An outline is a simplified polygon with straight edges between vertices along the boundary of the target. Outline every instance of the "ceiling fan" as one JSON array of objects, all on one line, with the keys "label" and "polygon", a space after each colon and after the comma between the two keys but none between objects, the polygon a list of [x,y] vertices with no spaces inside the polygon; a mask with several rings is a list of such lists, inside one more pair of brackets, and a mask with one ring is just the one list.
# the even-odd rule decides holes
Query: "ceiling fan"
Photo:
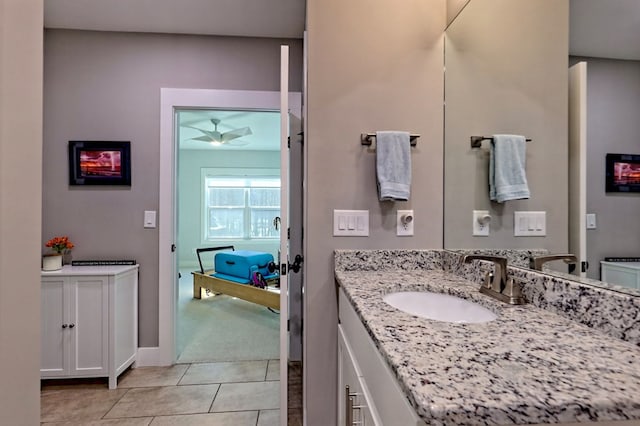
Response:
[{"label": "ceiling fan", "polygon": [[247,145],[249,142],[236,140],[237,139],[252,134],[250,127],[246,127],[235,129],[225,132],[219,132],[217,128],[221,121],[220,119],[212,118],[210,120],[214,126],[214,130],[212,131],[193,126],[183,126],[185,127],[192,128],[204,134],[198,137],[190,138],[192,140],[196,140],[210,143],[211,145],[218,146],[226,144],[237,146]]}]

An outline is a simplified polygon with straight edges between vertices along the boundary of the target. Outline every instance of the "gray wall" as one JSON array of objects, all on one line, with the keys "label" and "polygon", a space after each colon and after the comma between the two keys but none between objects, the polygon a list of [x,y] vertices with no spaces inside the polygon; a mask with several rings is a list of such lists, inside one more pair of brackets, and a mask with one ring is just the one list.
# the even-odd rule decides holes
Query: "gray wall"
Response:
[{"label": "gray wall", "polygon": [[[446,105],[445,118],[445,186],[444,247],[449,248],[544,248],[554,252],[566,251],[568,247],[568,7],[568,0],[515,1],[511,0],[476,0],[470,2],[447,30],[445,88]],[[485,141],[482,148],[470,149],[470,135],[490,135],[498,133],[522,134],[533,140],[527,144],[526,170],[531,195],[529,200],[508,201],[501,204],[490,201],[488,194],[489,142]],[[514,237],[514,214],[518,210],[547,211],[547,235],[543,237]],[[492,217],[489,237],[472,237],[472,210],[489,210]]]},{"label": "gray wall", "polygon": [[[276,259],[279,246],[279,241],[267,243],[263,242],[251,242],[230,240],[224,241],[219,244],[202,244],[201,237],[202,205],[201,200],[201,168],[280,168],[280,151],[223,151],[201,150],[179,150],[178,157],[178,204],[179,208],[178,217],[178,263],[181,268],[194,268],[198,263],[194,248],[207,247],[218,245],[234,245],[237,250],[253,250],[270,252]],[[211,255],[206,256],[207,261],[211,262]],[[205,258],[203,254],[203,263]]]},{"label": "gray wall", "polygon": [[[309,0],[307,4],[308,52],[307,132],[305,138],[308,159],[306,195],[305,322],[306,333],[305,362],[307,390],[305,397],[308,425],[328,425],[336,423],[337,327],[336,291],[333,274],[333,250],[340,248],[440,248],[442,243],[442,167],[443,31],[446,19],[445,2],[441,0],[406,0],[400,8],[393,0],[369,1]],[[422,135],[412,150],[412,191],[410,202],[378,202],[375,177],[375,151],[360,145],[360,133],[377,130],[405,130]],[[370,237],[332,237],[332,213],[333,209],[365,209],[370,211]],[[396,237],[396,209],[415,209],[415,237]]]},{"label": "gray wall", "polygon": [[43,9],[42,0],[0,0],[0,236],[0,350],[0,425],[28,426],[37,425],[40,421],[40,288],[41,247],[42,131],[42,31]]},{"label": "gray wall", "polygon": [[638,220],[640,205],[640,194],[605,193],[605,158],[607,153],[624,153],[640,155],[640,61],[632,61],[592,58],[571,58],[572,63],[581,60],[587,61],[587,212],[597,214],[597,230],[587,230],[587,256],[590,266],[587,276],[591,278],[599,279],[599,262],[608,256],[631,257],[640,257],[640,224]]},{"label": "gray wall", "polygon": [[[158,229],[143,229],[143,210],[158,210],[159,178],[160,87],[256,90],[279,90],[280,43],[291,44],[291,89],[300,91],[302,76],[302,43],[298,40],[284,40],[174,35],[45,30],[44,93],[43,242],[55,235],[67,234],[76,245],[72,255],[76,259],[135,259],[140,263],[139,312],[139,345],[144,348],[158,345]],[[68,140],[129,140],[132,144],[132,187],[102,188],[72,187],[68,186],[67,145]]]}]

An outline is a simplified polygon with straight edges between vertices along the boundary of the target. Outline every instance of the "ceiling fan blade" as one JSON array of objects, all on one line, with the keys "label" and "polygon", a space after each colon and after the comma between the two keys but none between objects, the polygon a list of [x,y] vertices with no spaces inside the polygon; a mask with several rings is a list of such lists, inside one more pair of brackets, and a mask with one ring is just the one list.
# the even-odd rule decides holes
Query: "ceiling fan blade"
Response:
[{"label": "ceiling fan blade", "polygon": [[188,140],[194,140],[208,142],[212,142],[213,140],[211,137],[207,136],[201,136],[199,137],[191,138]]},{"label": "ceiling fan blade", "polygon": [[249,135],[253,134],[250,128],[251,127],[243,127],[245,128],[241,128],[229,131],[222,134],[222,141],[227,141]]}]

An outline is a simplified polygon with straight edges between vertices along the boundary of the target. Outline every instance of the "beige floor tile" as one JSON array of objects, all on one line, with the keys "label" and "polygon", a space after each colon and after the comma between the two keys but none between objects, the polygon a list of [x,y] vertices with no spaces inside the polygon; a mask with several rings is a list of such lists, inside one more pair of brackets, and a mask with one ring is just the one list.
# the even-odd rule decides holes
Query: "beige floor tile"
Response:
[{"label": "beige floor tile", "polygon": [[105,418],[137,417],[163,415],[207,413],[220,385],[194,385],[192,386],[182,386],[139,388],[130,389],[124,397],[106,414]]},{"label": "beige floor tile", "polygon": [[241,411],[274,409],[279,408],[279,381],[270,381],[268,382],[235,383],[222,384],[212,406],[211,412]]},{"label": "beige floor tile", "polygon": [[262,410],[259,412],[257,426],[279,426],[280,419],[279,410]]},{"label": "beige floor tile", "polygon": [[111,419],[107,420],[81,421],[81,420],[66,422],[52,422],[42,423],[41,426],[148,426],[154,417],[144,417],[142,418]]},{"label": "beige floor tile", "polygon": [[121,389],[109,390],[105,388],[101,389],[88,389],[84,388],[74,389],[69,389],[47,390],[41,393],[41,422],[72,421],[83,421],[100,420],[114,405],[120,399],[127,393],[127,389]]},{"label": "beige floor tile", "polygon": [[142,367],[129,370],[121,375],[118,381],[118,387],[121,388],[148,387],[169,386],[176,385],[182,377],[189,366],[188,364],[177,364],[169,367]]},{"label": "beige floor tile", "polygon": [[278,360],[269,360],[267,371],[266,379],[264,379],[268,381],[279,380],[280,378],[280,361]]},{"label": "beige floor tile", "polygon": [[240,361],[234,362],[200,363],[191,365],[186,372],[178,384],[182,385],[216,383],[241,382],[249,382],[264,381],[267,369],[267,361]]},{"label": "beige floor tile", "polygon": [[169,416],[160,416],[153,419],[151,426],[255,426],[258,415],[258,411],[243,411],[241,412],[216,413]]}]

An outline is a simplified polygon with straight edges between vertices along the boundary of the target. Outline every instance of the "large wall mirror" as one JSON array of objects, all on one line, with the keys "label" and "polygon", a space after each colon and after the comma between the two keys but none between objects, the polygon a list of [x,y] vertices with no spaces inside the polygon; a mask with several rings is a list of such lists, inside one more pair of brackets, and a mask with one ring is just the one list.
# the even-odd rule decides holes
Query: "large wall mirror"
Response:
[{"label": "large wall mirror", "polygon": [[[640,194],[605,193],[605,153],[640,154],[640,46],[636,41],[640,38],[638,25],[624,25],[639,16],[640,4],[635,0],[521,0],[470,0],[447,28],[445,40],[445,198],[444,248],[455,250],[531,250],[552,253],[568,253],[572,247],[578,216],[573,216],[575,200],[570,201],[576,180],[569,177],[569,165],[576,153],[569,143],[570,124],[569,67],[580,62],[586,62],[585,94],[585,125],[583,202],[587,213],[596,215],[596,229],[582,230],[586,253],[580,260],[588,262],[589,267],[583,275],[590,284],[600,279],[600,261],[607,257],[640,257],[640,223],[637,219],[640,206]],[[477,148],[471,148],[471,137],[504,134],[524,135],[530,142],[526,143],[526,171],[531,198],[497,203],[489,200],[489,164],[490,140],[483,140]],[[515,212],[545,212],[545,236],[514,236]],[[489,236],[473,236],[474,210],[490,215]],[[547,272],[556,271],[564,276],[569,272],[567,265],[560,261],[547,264]]]}]

